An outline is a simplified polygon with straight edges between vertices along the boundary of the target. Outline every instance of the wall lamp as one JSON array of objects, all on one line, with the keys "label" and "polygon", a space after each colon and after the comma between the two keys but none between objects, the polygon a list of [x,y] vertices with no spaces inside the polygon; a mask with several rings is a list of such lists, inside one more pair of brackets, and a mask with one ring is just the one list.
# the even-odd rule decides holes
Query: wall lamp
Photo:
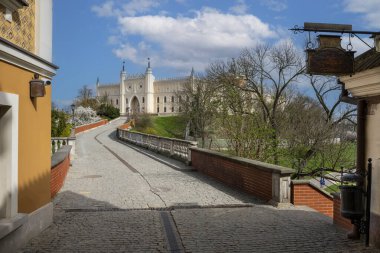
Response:
[{"label": "wall lamp", "polygon": [[51,81],[47,80],[48,81],[41,80],[39,74],[34,74],[34,79],[33,79],[29,82],[30,86],[30,98],[43,97],[44,97],[46,93],[45,90],[45,86],[47,85],[51,85]]}]

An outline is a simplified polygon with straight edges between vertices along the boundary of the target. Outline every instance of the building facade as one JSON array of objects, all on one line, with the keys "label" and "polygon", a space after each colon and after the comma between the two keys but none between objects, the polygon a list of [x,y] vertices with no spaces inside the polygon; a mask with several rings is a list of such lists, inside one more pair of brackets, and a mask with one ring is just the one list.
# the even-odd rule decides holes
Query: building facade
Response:
[{"label": "building facade", "polygon": [[178,95],[183,90],[185,85],[192,81],[194,77],[194,69],[189,76],[156,80],[149,62],[145,74],[135,75],[127,75],[124,65],[120,75],[120,82],[113,84],[100,84],[98,79],[96,86],[96,93],[98,98],[106,98],[109,103],[120,110],[120,115],[128,115],[138,113],[145,113],[163,115],[177,114],[182,110],[180,101],[182,97]]},{"label": "building facade", "polygon": [[50,194],[50,172],[51,160],[50,149],[51,113],[51,79],[55,74],[58,67],[51,63],[52,59],[52,0],[0,0],[0,252],[14,252],[17,248],[51,224],[53,209]]}]

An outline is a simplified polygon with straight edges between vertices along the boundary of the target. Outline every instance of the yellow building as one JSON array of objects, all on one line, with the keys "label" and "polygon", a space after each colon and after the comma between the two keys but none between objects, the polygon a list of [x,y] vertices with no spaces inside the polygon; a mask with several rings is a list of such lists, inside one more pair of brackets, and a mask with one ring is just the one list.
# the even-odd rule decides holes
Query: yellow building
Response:
[{"label": "yellow building", "polygon": [[0,0],[0,252],[11,252],[52,223],[53,209],[50,196],[50,167],[51,163],[50,150],[50,139],[51,91],[50,80],[55,74],[57,67],[51,63],[52,59],[52,0]]}]

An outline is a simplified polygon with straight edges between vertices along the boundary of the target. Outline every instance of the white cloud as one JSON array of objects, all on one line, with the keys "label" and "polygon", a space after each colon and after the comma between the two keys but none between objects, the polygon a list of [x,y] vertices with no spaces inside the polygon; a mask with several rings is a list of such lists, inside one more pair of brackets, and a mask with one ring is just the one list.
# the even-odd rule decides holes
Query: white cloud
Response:
[{"label": "white cloud", "polygon": [[278,11],[276,12],[282,11],[286,9],[287,9],[287,5],[286,1],[282,0],[261,0],[261,4],[265,6],[271,10],[274,11]]},{"label": "white cloud", "polygon": [[[370,49],[368,46],[357,38],[356,37],[352,37],[354,38],[351,38],[352,50],[355,51],[356,51],[355,56],[357,56],[361,54]],[[349,40],[348,36],[343,36],[341,45],[346,51],[347,49],[347,45],[349,44]],[[366,43],[372,47],[374,46],[374,42],[373,39],[369,38],[362,38]]]},{"label": "white cloud", "polygon": [[355,13],[363,14],[364,16],[364,21],[367,22],[368,27],[379,29],[380,27],[380,17],[379,13],[380,9],[380,0],[344,0],[343,4],[345,9],[345,11]]},{"label": "white cloud", "polygon": [[123,5],[122,10],[124,12],[128,15],[133,16],[139,13],[144,13],[149,11],[153,8],[159,6],[159,1],[153,0],[132,0],[128,3]]},{"label": "white cloud", "polygon": [[103,17],[113,16],[117,14],[117,13],[114,8],[114,4],[113,1],[106,1],[103,5],[99,6],[92,6],[91,10],[97,14],[98,16]]},{"label": "white cloud", "polygon": [[[149,56],[161,66],[173,67],[179,69],[191,68],[193,66],[198,69],[202,69],[212,60],[219,58],[236,56],[242,48],[251,47],[268,39],[276,37],[276,32],[272,31],[268,24],[264,23],[259,19],[252,15],[236,15],[223,13],[217,10],[209,8],[205,8],[200,11],[197,11],[193,17],[188,17],[148,16],[150,15],[134,17],[127,16],[118,18],[121,34],[127,38],[131,36],[141,37],[140,45],[132,45],[128,43],[124,44],[119,48],[114,51],[117,57],[124,59],[128,59],[139,64],[145,64],[145,58]],[[152,53],[151,47],[146,45],[152,45],[160,49]]]},{"label": "white cloud", "polygon": [[232,12],[236,14],[244,14],[248,11],[248,7],[245,2],[245,0],[236,0],[237,4],[236,5],[231,7],[230,10]]}]

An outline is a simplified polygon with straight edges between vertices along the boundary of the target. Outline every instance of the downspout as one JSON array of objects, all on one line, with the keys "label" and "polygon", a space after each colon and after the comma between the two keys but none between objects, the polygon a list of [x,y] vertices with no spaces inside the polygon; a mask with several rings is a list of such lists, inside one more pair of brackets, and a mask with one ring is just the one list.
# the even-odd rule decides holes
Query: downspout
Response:
[{"label": "downspout", "polygon": [[[356,165],[356,173],[360,175],[364,178],[366,170],[365,169],[366,165],[365,150],[365,127],[367,103],[366,99],[361,99],[350,97],[347,90],[346,90],[343,82],[338,79],[338,83],[342,85],[342,91],[340,97],[340,101],[351,104],[357,105],[357,134]],[[360,233],[358,225],[354,224],[353,229],[348,235],[348,239],[360,239]],[[364,180],[360,181],[356,184],[364,189],[362,190],[365,191],[364,184]]]}]

